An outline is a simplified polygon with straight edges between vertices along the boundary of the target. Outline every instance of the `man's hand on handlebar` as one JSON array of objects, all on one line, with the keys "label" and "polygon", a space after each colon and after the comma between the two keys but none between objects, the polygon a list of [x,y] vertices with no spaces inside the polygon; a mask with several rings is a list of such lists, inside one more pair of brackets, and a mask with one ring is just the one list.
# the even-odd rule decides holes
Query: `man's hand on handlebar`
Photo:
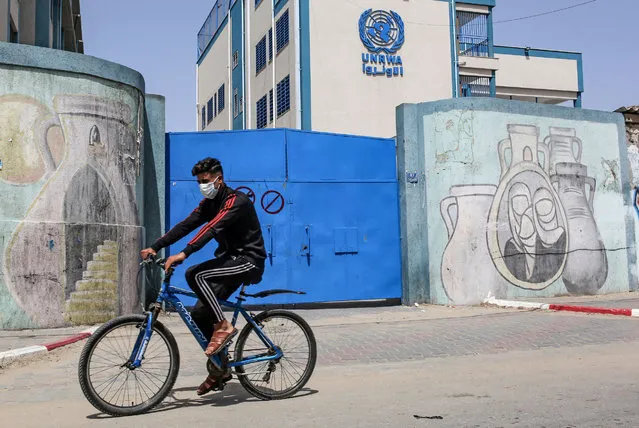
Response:
[{"label": "man's hand on handlebar", "polygon": [[165,270],[168,274],[168,270],[173,266],[171,265],[176,266],[183,262],[186,258],[186,254],[183,252],[181,252],[176,255],[173,255],[167,258],[164,265]]},{"label": "man's hand on handlebar", "polygon": [[148,248],[141,250],[140,255],[143,260],[145,260],[150,256],[148,255],[156,256],[156,252],[151,248]]}]

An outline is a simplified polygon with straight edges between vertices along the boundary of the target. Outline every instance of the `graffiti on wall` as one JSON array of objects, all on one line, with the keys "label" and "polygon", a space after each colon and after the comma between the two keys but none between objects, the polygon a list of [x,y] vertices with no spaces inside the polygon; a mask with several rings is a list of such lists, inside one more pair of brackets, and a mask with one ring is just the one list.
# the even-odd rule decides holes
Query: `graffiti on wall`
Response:
[{"label": "graffiti on wall", "polygon": [[[633,187],[639,185],[639,124],[633,122],[637,120],[628,118],[626,121],[626,135],[627,149],[631,170],[631,180]],[[631,116],[637,116],[635,113]]]},{"label": "graffiti on wall", "polygon": [[476,303],[489,295],[505,297],[510,286],[531,290],[542,290],[561,279],[567,291],[574,295],[595,294],[605,283],[608,273],[608,262],[605,247],[594,217],[595,179],[588,175],[587,166],[581,163],[583,144],[575,129],[551,126],[548,134],[542,141],[539,126],[511,124],[507,126],[508,136],[496,145],[501,169],[498,184],[465,185],[451,186],[450,194],[440,202],[441,213],[448,231],[448,242],[442,258],[441,273],[445,291],[449,299],[456,304]]},{"label": "graffiti on wall", "polygon": [[[140,145],[142,128],[140,111],[134,112],[129,105],[122,102],[86,94],[70,95],[63,94],[54,96],[50,107],[24,95],[7,95],[0,98],[0,152],[3,164],[0,174],[0,184],[18,208],[12,212],[4,208],[1,219],[16,225],[4,231],[6,246],[0,249],[0,259],[3,274],[0,287],[5,287],[19,310],[37,327],[61,326],[67,323],[88,324],[107,320],[119,313],[132,311],[138,301],[136,281],[137,259],[130,256],[137,253],[141,237],[135,190],[136,180],[139,174]],[[0,328],[18,328],[23,326],[4,318],[0,322]],[[138,98],[138,110],[144,103]]]}]

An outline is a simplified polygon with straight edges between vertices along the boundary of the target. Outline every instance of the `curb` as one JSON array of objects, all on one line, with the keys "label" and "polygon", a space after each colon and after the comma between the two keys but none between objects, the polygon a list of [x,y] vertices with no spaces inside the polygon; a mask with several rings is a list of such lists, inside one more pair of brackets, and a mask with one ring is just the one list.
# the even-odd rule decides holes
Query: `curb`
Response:
[{"label": "curb", "polygon": [[512,301],[497,299],[492,297],[483,300],[483,303],[505,308],[524,309],[533,309],[557,311],[565,311],[585,313],[591,313],[624,316],[635,317],[639,317],[639,309],[623,308],[610,308],[585,306],[554,304],[545,304],[532,302],[518,301]]},{"label": "curb", "polygon": [[77,334],[55,342],[48,343],[41,345],[37,345],[14,349],[0,353],[0,368],[10,363],[21,360],[25,360],[33,357],[45,354],[53,350],[85,339],[91,336],[100,326],[94,326]]}]

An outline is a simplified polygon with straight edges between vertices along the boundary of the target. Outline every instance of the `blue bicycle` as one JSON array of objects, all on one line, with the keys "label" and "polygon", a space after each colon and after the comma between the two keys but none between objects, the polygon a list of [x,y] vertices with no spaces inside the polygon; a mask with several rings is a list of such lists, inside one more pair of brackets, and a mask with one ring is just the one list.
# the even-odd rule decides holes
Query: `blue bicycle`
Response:
[{"label": "blue bicycle", "polygon": [[[146,412],[161,403],[173,388],[179,369],[179,349],[173,334],[157,318],[166,303],[174,308],[204,350],[210,341],[201,332],[178,296],[198,297],[191,291],[170,286],[173,266],[166,274],[157,299],[144,314],[126,315],[114,318],[100,327],[87,341],[80,356],[78,372],[81,389],[90,403],[101,412],[116,416],[129,416]],[[243,387],[251,394],[260,399],[266,400],[287,398],[299,391],[311,377],[316,361],[316,341],[311,328],[301,316],[286,310],[268,310],[255,315],[241,308],[246,297],[261,298],[280,293],[304,294],[303,292],[275,289],[252,294],[245,294],[246,282],[238,294],[236,303],[220,301],[221,306],[234,309],[232,324],[236,324],[240,313],[247,322],[239,335],[233,352],[229,352],[230,344],[207,360],[207,369],[222,391],[233,371]],[[165,260],[150,257],[140,265],[154,263],[163,268]]]}]

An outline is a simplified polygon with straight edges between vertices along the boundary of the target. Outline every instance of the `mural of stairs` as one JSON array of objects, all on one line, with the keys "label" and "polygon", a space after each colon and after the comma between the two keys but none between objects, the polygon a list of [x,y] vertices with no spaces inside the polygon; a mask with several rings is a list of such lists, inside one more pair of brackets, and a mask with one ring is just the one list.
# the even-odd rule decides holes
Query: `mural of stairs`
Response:
[{"label": "mural of stairs", "polygon": [[87,267],[83,274],[83,279],[76,282],[75,291],[71,293],[70,298],[67,302],[65,317],[66,321],[76,325],[86,325],[103,323],[115,317],[117,312],[118,259],[118,242],[106,240],[103,245],[99,245],[91,261],[87,262]]}]

